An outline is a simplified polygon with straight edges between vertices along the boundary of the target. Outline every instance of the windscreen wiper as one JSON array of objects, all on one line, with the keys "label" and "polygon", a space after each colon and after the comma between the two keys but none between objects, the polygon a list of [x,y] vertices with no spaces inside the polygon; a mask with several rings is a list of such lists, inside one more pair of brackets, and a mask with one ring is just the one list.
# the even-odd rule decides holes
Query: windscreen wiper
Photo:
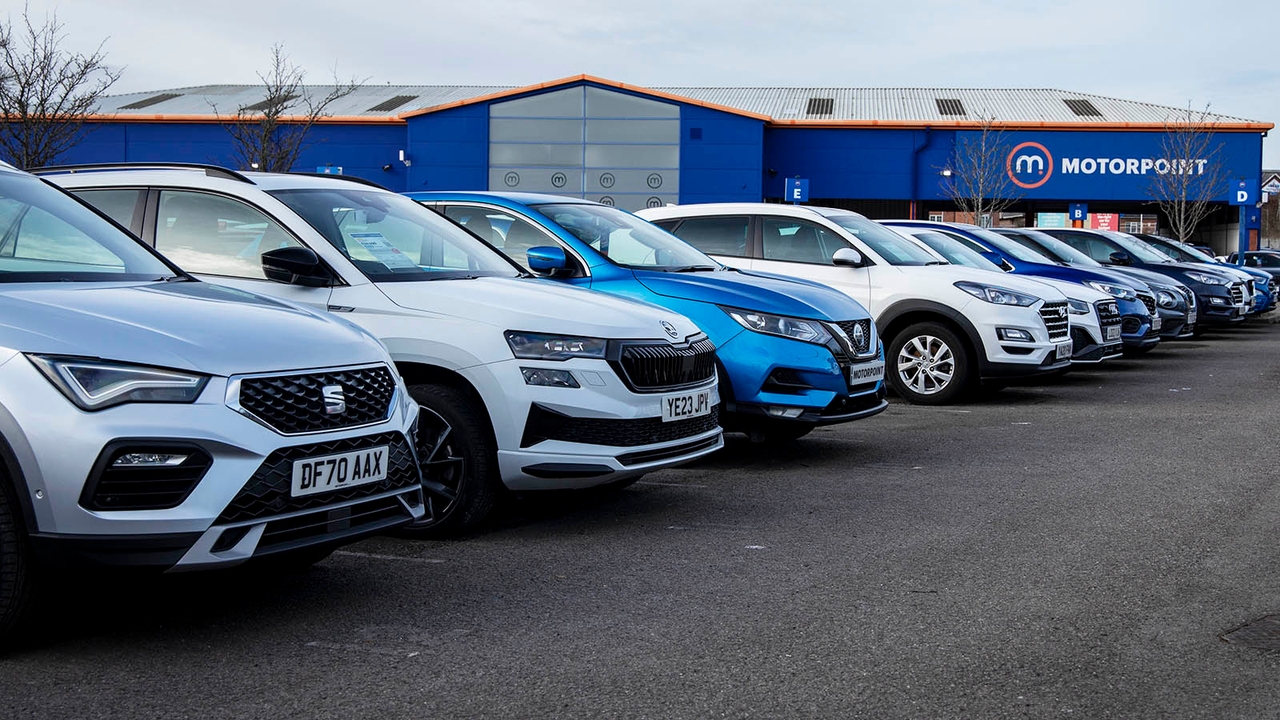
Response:
[{"label": "windscreen wiper", "polygon": [[665,272],[674,272],[681,273],[688,272],[711,271],[715,271],[719,269],[718,266],[706,265],[689,265],[685,266],[671,267],[661,269]]}]

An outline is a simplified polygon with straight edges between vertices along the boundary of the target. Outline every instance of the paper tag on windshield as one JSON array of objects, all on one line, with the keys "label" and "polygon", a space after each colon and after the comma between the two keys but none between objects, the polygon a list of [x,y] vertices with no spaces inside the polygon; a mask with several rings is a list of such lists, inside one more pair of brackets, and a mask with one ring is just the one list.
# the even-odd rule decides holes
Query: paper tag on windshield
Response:
[{"label": "paper tag on windshield", "polygon": [[390,269],[418,268],[417,264],[377,232],[364,232],[362,233],[350,233],[350,237],[362,246],[380,263]]}]

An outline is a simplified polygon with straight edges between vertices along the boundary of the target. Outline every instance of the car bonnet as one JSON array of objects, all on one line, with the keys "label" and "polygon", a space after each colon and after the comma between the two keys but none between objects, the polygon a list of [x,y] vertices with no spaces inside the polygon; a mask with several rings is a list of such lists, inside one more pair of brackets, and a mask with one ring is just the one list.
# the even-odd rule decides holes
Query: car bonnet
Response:
[{"label": "car bonnet", "polygon": [[674,273],[636,269],[635,277],[645,288],[660,296],[809,319],[841,321],[869,318],[869,314],[860,304],[845,294],[818,283],[799,282],[777,276],[755,272],[730,270],[709,272]]}]

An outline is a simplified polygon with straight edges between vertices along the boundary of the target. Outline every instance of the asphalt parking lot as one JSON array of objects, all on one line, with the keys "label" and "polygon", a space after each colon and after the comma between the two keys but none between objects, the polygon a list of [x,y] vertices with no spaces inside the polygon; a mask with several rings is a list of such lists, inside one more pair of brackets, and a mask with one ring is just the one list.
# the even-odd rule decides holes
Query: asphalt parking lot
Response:
[{"label": "asphalt parking lot", "polygon": [[522,503],[484,533],[452,543],[378,539],[342,550],[306,574],[283,577],[234,574],[82,587],[65,593],[42,621],[47,640],[0,659],[0,704],[7,718],[168,717],[501,717],[1234,718],[1275,717],[1280,704],[1280,653],[1229,644],[1219,636],[1242,624],[1280,611],[1280,450],[1274,436],[1280,424],[1280,326],[1258,325],[1164,346],[1146,357],[1077,372],[1043,385],[1012,388],[970,405],[935,409],[894,403],[880,418],[818,432],[790,449],[774,451],[731,437],[725,452],[699,465],[655,474],[620,494],[543,497]]}]

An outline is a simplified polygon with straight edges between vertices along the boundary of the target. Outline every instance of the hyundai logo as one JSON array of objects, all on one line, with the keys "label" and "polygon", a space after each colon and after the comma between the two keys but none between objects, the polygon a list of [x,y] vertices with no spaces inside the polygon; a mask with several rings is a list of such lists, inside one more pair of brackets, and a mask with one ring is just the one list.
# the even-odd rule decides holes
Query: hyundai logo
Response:
[{"label": "hyundai logo", "polygon": [[1045,184],[1053,174],[1054,162],[1052,156],[1044,145],[1036,142],[1024,142],[1015,146],[1010,152],[1006,161],[1006,170],[1009,178],[1016,186],[1026,189],[1035,189]]},{"label": "hyundai logo", "polygon": [[329,385],[322,388],[325,412],[328,415],[336,415],[343,414],[346,409],[345,394],[342,386],[338,385]]},{"label": "hyundai logo", "polygon": [[661,325],[668,336],[674,339],[678,339],[679,335],[678,331],[674,325],[666,321],[661,321]]}]

